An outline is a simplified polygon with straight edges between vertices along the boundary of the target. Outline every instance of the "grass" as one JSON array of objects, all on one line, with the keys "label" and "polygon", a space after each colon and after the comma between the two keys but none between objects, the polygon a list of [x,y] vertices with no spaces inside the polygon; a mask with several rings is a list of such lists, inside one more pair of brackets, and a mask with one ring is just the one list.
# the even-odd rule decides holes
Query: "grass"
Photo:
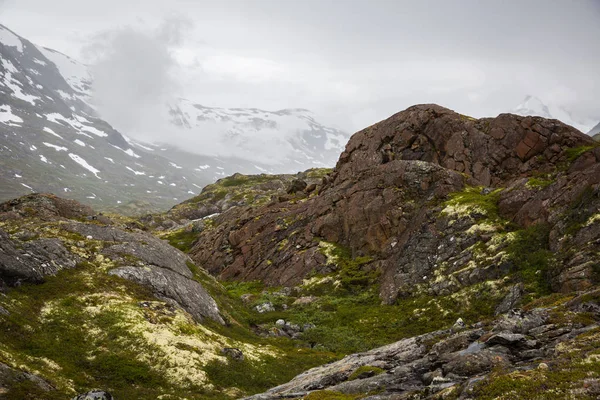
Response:
[{"label": "grass", "polygon": [[528,181],[526,185],[530,188],[535,189],[543,189],[549,186],[555,182],[555,180],[550,178],[538,177],[533,177],[528,180]]},{"label": "grass", "polygon": [[466,187],[463,191],[459,192],[451,193],[448,200],[444,204],[443,215],[453,215],[451,214],[466,215],[481,214],[481,217],[491,220],[498,220],[498,203],[502,189],[497,189],[485,194],[484,187]]},{"label": "grass", "polygon": [[553,262],[553,254],[549,249],[549,237],[550,227],[544,224],[536,224],[527,228],[511,233],[513,238],[509,243],[505,250],[509,256],[514,265],[514,271],[527,286],[530,292],[536,297],[550,294],[551,291],[548,274]]},{"label": "grass", "polygon": [[304,400],[354,400],[359,399],[366,396],[361,395],[351,394],[344,394],[339,392],[326,390],[321,390],[313,392],[302,398]]},{"label": "grass", "polygon": [[[269,339],[257,337],[248,327],[247,316],[252,313],[226,294],[221,286],[190,263],[190,268],[207,289],[216,296],[224,312],[230,312],[228,327],[209,322],[203,329],[191,322],[174,324],[173,317],[161,314],[149,320],[152,324],[167,325],[177,330],[179,336],[211,341],[219,335],[227,340],[251,344],[256,348],[270,348],[277,354],[248,358],[243,363],[210,361],[202,367],[215,389],[208,389],[204,382],[183,384],[171,381],[156,367],[165,363],[160,351],[144,337],[131,328],[140,312],[139,302],[155,300],[153,294],[143,287],[100,271],[91,263],[83,263],[74,270],[64,270],[41,285],[25,285],[10,291],[0,304],[11,312],[9,316],[0,315],[0,361],[10,364],[14,361],[33,370],[37,370],[57,388],[56,392],[43,393],[26,381],[11,386],[4,398],[68,399],[74,396],[70,386],[78,393],[99,387],[109,391],[117,398],[132,399],[155,399],[162,395],[193,399],[224,399],[261,392],[286,381],[306,369],[334,360],[337,356],[330,352],[297,347],[298,342],[283,338]],[[49,360],[60,368],[59,372],[52,370],[42,360]],[[118,306],[105,308],[107,299],[117,299]],[[235,387],[242,390],[234,393],[229,390]],[[185,346],[184,350],[194,350],[191,346]],[[138,315],[132,320],[131,311]]]},{"label": "grass", "polygon": [[162,237],[163,239],[167,239],[170,245],[184,252],[189,252],[193,246],[198,237],[198,233],[188,230],[182,229],[177,231],[167,234]]},{"label": "grass", "polygon": [[584,399],[598,399],[594,394],[587,395],[580,393],[575,396],[570,390],[582,388],[584,380],[600,376],[600,362],[596,361],[588,362],[576,358],[568,360],[561,360],[558,364],[547,370],[540,369],[524,372],[507,373],[503,371],[498,371],[490,376],[482,383],[476,386],[474,391],[475,397],[482,400],[505,399],[529,399],[550,400],[571,398]]},{"label": "grass", "polygon": [[378,367],[365,365],[358,368],[348,377],[348,380],[354,380],[379,375],[385,372],[385,370]]},{"label": "grass", "polygon": [[581,155],[595,148],[600,146],[600,143],[595,144],[586,146],[580,146],[567,149],[565,152],[566,157],[569,162],[573,162],[578,159]]}]

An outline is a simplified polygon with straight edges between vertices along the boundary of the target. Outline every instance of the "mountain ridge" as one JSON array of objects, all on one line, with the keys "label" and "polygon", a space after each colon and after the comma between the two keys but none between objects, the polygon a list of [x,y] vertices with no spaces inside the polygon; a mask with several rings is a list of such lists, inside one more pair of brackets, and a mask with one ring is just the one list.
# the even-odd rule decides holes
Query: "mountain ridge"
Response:
[{"label": "mountain ridge", "polygon": [[[195,146],[190,143],[176,147],[172,145],[146,143],[124,135],[98,116],[93,103],[92,78],[86,66],[59,52],[34,45],[2,25],[0,29],[0,54],[2,58],[0,86],[0,133],[2,160],[0,199],[5,200],[31,192],[52,192],[84,201],[90,201],[97,207],[105,209],[117,209],[127,204],[126,210],[137,214],[167,209],[178,202],[193,196],[206,184],[237,172],[256,173],[275,172],[279,169],[290,172],[334,163],[332,154],[337,154],[337,150],[304,146],[302,140],[286,142],[287,153],[274,148],[269,160],[280,157],[278,163],[244,159],[243,155],[249,149],[242,149],[232,156],[200,155],[188,151]],[[252,121],[233,122],[236,135],[253,146],[252,154],[262,154],[265,143],[253,140]],[[307,137],[329,129],[313,121],[314,130],[305,125]],[[282,128],[273,123],[271,138],[283,136]],[[223,110],[232,113],[245,113],[244,109]],[[217,141],[230,140],[230,136],[213,138]],[[186,123],[194,122],[197,115],[192,115]],[[283,163],[281,156],[290,158]],[[260,123],[269,125],[269,119]]]}]

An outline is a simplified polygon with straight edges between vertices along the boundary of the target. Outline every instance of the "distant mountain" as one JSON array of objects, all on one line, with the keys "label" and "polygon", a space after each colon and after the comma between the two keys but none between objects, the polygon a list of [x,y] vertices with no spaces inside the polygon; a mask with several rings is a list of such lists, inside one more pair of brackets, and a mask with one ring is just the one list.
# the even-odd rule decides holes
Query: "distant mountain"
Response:
[{"label": "distant mountain", "polygon": [[[195,195],[207,184],[236,172],[253,173],[294,172],[316,166],[332,166],[348,138],[345,133],[318,124],[307,110],[288,110],[269,112],[251,109],[215,109],[199,106],[183,99],[165,110],[165,118],[186,138],[189,132],[190,143],[182,142],[179,147],[162,144],[150,144],[131,139],[114,129],[110,122],[101,118],[95,110],[92,99],[92,78],[86,66],[59,52],[37,46],[0,24],[0,201],[32,192],[51,192],[91,204],[100,209],[143,201],[151,209],[164,209]],[[214,125],[220,136],[214,140],[236,148],[228,157],[217,156],[215,152],[201,155],[186,151],[191,148],[197,153],[198,148],[190,144],[196,135],[202,135],[206,124]],[[256,160],[256,154],[274,162],[262,163]],[[252,155],[249,160],[244,154]]]},{"label": "distant mountain", "polygon": [[583,118],[575,115],[564,107],[559,105],[546,104],[537,97],[530,95],[525,97],[522,103],[512,110],[511,113],[524,116],[539,116],[550,119],[557,119],[585,133],[589,131],[591,127],[598,123],[598,120],[594,120],[587,118]]},{"label": "distant mountain", "polygon": [[600,122],[588,132],[586,133],[589,135],[595,137],[599,135],[600,135]]},{"label": "distant mountain", "polygon": [[169,122],[179,128],[193,143],[196,136],[212,135],[218,143],[213,144],[213,149],[226,148],[227,152],[242,158],[257,160],[271,160],[271,163],[278,172],[291,172],[316,167],[330,167],[334,165],[349,139],[349,135],[339,130],[325,126],[317,121],[313,113],[305,109],[287,109],[276,111],[267,111],[254,108],[212,108],[197,104],[185,99],[181,99],[175,104],[171,105],[169,112]]}]

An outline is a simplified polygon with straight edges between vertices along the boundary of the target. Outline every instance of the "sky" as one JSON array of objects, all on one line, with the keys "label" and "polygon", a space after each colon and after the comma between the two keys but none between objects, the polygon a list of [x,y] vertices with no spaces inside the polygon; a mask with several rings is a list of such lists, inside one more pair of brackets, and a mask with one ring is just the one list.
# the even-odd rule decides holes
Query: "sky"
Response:
[{"label": "sky", "polygon": [[600,119],[600,4],[600,0],[425,0],[421,1],[387,0],[102,0],[0,0],[0,22],[32,42],[58,50],[91,65],[96,77],[99,102],[106,104],[105,113],[117,113],[133,101],[146,111],[170,96],[184,97],[207,106],[222,107],[252,107],[274,110],[285,108],[309,108],[326,123],[353,132],[417,103],[437,103],[475,117],[492,116],[512,110],[529,93],[547,102],[561,105],[584,118]]}]

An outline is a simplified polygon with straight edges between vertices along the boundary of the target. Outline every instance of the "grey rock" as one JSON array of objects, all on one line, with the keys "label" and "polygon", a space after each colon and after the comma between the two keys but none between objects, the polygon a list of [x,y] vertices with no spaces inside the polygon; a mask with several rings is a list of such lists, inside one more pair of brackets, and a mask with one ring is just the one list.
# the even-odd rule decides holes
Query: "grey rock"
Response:
[{"label": "grey rock", "polygon": [[521,334],[517,334],[509,332],[501,332],[491,336],[485,343],[489,346],[497,345],[508,346],[522,346],[527,342],[527,338]]},{"label": "grey rock", "polygon": [[102,390],[93,390],[86,393],[82,394],[81,394],[73,398],[72,400],[117,400],[110,393]]},{"label": "grey rock", "polygon": [[224,323],[215,300],[211,297],[201,284],[194,280],[170,270],[152,265],[145,267],[122,267],[111,270],[109,274],[115,275],[135,282],[151,288],[156,296],[167,301],[173,301],[178,305],[188,312],[198,321],[202,322],[205,318],[209,318],[222,324]]},{"label": "grey rock", "polygon": [[240,349],[236,348],[226,347],[221,350],[221,354],[222,354],[231,359],[238,361],[243,361],[244,359],[244,355],[242,351]]},{"label": "grey rock", "polygon": [[145,263],[168,269],[188,277],[192,277],[192,273],[189,269],[187,265],[191,261],[188,256],[171,246],[166,242],[146,233],[130,232],[110,226],[105,226],[93,224],[72,223],[65,226],[66,230],[80,234],[84,236],[92,236],[97,240],[109,242],[116,242],[117,244],[104,248],[102,253],[112,258],[127,257],[133,257],[142,261]]},{"label": "grey rock", "polygon": [[[5,364],[0,362],[0,388],[9,387],[13,385],[26,380],[32,382],[42,390],[48,392],[56,390],[50,383],[38,376],[34,374],[28,372],[15,369]],[[0,394],[2,393],[1,389]]]},{"label": "grey rock", "polygon": [[288,195],[289,194],[295,194],[295,193],[304,191],[308,185],[306,181],[299,179],[295,179],[287,190]]},{"label": "grey rock", "polygon": [[471,376],[490,371],[495,367],[500,366],[507,366],[511,364],[507,356],[501,352],[494,351],[493,349],[485,349],[480,352],[471,354],[464,354],[456,353],[447,357],[447,361],[443,366],[444,375],[451,373],[461,376]]},{"label": "grey rock", "polygon": [[43,282],[45,277],[53,275],[63,269],[74,268],[79,261],[78,257],[72,254],[67,250],[59,239],[41,239],[22,242],[15,240],[11,240],[8,234],[0,228],[0,288],[4,286],[15,286],[24,282],[37,283]]},{"label": "grey rock", "polygon": [[495,313],[497,315],[505,313],[516,307],[520,301],[522,297],[523,293],[523,284],[519,283],[512,286],[509,290],[507,294],[496,308]]},{"label": "grey rock", "polygon": [[549,317],[547,311],[542,309],[535,309],[526,312],[518,309],[514,309],[502,316],[496,323],[494,327],[494,331],[507,331],[515,333],[521,333],[526,334],[531,330],[545,324]]},{"label": "grey rock", "polygon": [[276,310],[275,309],[272,303],[268,302],[267,303],[263,303],[255,306],[255,310],[260,313],[272,312]]}]

